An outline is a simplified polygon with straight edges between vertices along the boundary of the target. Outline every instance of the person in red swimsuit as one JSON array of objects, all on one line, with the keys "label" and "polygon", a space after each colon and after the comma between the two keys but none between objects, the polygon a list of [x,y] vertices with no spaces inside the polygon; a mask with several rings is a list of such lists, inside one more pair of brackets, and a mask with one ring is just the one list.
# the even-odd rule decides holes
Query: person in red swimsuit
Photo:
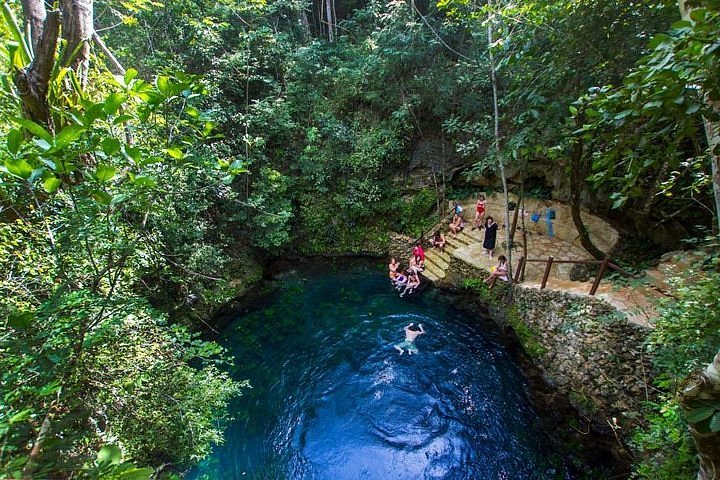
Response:
[{"label": "person in red swimsuit", "polygon": [[477,228],[482,228],[482,224],[484,217],[486,209],[486,203],[484,195],[479,195],[476,204],[476,212],[473,224],[474,225],[472,229],[473,231]]}]

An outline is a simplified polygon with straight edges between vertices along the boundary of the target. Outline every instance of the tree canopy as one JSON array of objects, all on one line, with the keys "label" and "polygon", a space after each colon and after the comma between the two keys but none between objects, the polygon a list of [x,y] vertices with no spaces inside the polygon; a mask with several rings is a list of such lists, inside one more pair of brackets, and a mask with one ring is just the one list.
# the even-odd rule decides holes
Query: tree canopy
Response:
[{"label": "tree canopy", "polygon": [[[613,218],[627,235],[645,239],[661,229],[676,237],[696,239],[717,231],[720,208],[718,161],[720,3],[716,0],[531,0],[520,2],[381,0],[248,0],[243,2],[194,0],[69,1],[5,0],[0,31],[0,180],[0,371],[0,473],[6,478],[144,478],[181,473],[221,441],[227,403],[247,386],[224,373],[231,357],[205,335],[212,313],[261,276],[262,261],[287,254],[338,254],[380,252],[392,231],[416,237],[434,222],[446,199],[497,186],[497,167],[507,169],[510,190],[555,197]],[[716,338],[691,339],[681,333],[704,321],[688,297],[706,297],[713,288],[703,282],[677,305],[685,313],[682,332],[667,326],[657,331],[684,346],[707,342],[679,367],[676,349],[661,354],[659,366],[678,377],[711,360]],[[644,438],[649,451],[665,451],[652,432]],[[639,476],[659,475],[649,467],[638,467]]]}]

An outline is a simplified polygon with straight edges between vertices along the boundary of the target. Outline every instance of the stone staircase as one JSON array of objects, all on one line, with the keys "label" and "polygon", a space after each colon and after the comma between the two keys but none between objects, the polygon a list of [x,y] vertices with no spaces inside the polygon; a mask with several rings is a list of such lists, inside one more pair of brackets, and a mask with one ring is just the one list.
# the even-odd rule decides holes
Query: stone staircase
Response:
[{"label": "stone staircase", "polygon": [[436,248],[429,248],[425,253],[425,269],[421,275],[434,282],[445,278],[451,259],[456,250],[475,244],[482,244],[483,238],[482,230],[477,229],[473,231],[469,224],[455,239],[446,233],[446,243],[444,251]]}]

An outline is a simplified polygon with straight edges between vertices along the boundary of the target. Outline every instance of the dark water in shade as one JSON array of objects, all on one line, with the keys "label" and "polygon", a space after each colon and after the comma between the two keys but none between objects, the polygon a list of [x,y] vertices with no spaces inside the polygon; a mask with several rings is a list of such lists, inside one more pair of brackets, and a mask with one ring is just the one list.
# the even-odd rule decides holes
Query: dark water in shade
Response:
[{"label": "dark water in shade", "polygon": [[[226,442],[188,476],[192,479],[508,479],[574,478],[540,426],[537,414],[528,403],[525,381],[489,323],[458,310],[444,301],[442,292],[430,289],[409,298],[400,298],[390,287],[383,265],[364,263],[321,268],[304,266],[284,275],[260,307],[236,319],[223,334],[222,343],[238,357],[234,377],[249,380],[254,387],[232,406],[235,419],[227,430]],[[393,345],[404,340],[403,327],[411,322],[422,323],[427,333],[416,339],[419,355],[399,356]]]}]

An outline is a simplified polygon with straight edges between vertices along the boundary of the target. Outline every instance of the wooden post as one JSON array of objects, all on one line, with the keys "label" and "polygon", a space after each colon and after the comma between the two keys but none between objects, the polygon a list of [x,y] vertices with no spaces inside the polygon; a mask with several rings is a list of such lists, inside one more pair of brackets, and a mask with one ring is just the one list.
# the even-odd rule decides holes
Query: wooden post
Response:
[{"label": "wooden post", "polygon": [[549,256],[547,261],[546,268],[545,270],[540,288],[543,289],[546,287],[547,282],[552,266],[554,258],[553,256]]},{"label": "wooden post", "polygon": [[609,262],[609,258],[605,257],[600,265],[600,267],[597,275],[590,290],[589,295],[594,296],[598,288]]},{"label": "wooden post", "polygon": [[525,256],[521,256],[518,267],[516,270],[514,278],[514,283],[518,283],[521,276],[521,272],[524,268],[525,262]]},{"label": "wooden post", "polygon": [[[527,233],[527,232],[526,228],[523,228],[523,255],[526,260],[528,257]],[[523,262],[521,269],[520,268],[521,272],[520,281],[524,281],[525,279],[525,271],[526,263],[528,262]],[[524,221],[524,216],[523,218],[523,223]]]}]

